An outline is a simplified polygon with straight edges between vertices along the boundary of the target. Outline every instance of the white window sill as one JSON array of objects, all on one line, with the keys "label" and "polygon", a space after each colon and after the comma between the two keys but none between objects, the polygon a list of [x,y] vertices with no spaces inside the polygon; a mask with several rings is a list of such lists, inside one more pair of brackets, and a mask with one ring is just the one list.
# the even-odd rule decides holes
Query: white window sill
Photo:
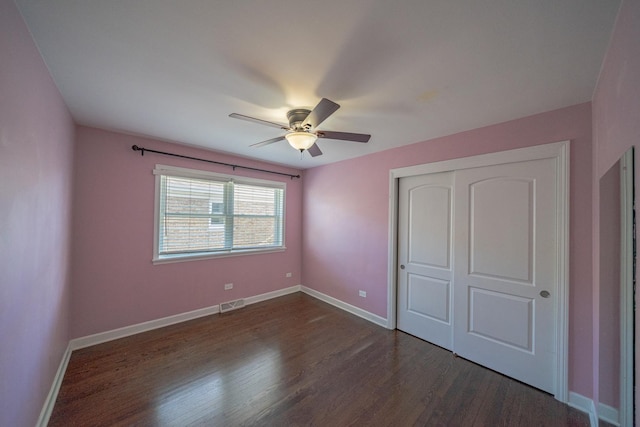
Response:
[{"label": "white window sill", "polygon": [[159,264],[193,261],[209,259],[224,258],[228,257],[263,254],[269,253],[284,252],[287,247],[282,247],[263,249],[252,249],[244,250],[224,251],[212,253],[195,253],[187,254],[165,255],[161,257],[154,257],[152,261],[154,265]]}]

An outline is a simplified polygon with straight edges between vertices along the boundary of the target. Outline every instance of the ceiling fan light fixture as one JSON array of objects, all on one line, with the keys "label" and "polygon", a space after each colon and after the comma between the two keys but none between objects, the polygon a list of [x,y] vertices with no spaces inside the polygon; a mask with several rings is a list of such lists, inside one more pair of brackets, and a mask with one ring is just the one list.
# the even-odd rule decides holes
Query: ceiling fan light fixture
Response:
[{"label": "ceiling fan light fixture", "polygon": [[285,137],[290,145],[294,148],[301,151],[306,150],[313,146],[316,141],[318,137],[314,133],[298,131],[294,131],[286,134]]}]

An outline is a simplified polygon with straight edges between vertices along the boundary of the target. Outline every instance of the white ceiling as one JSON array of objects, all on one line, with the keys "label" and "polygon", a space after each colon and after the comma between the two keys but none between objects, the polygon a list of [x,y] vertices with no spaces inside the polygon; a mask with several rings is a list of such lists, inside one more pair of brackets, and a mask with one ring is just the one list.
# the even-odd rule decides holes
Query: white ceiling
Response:
[{"label": "white ceiling", "polygon": [[[229,0],[15,0],[73,116],[79,124],[153,137],[287,165],[303,169],[588,101],[592,95],[620,1],[614,0]],[[301,156],[284,141],[256,149],[248,145],[281,135],[283,131],[227,117],[232,112],[285,123],[288,109],[315,106],[323,96],[342,105],[319,129],[373,134],[368,144],[320,139],[323,157]]]}]

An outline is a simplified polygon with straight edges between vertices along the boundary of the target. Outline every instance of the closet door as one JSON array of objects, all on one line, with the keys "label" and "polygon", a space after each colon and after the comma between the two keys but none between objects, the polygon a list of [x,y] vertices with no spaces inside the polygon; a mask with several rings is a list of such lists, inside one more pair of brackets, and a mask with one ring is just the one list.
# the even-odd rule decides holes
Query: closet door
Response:
[{"label": "closet door", "polygon": [[556,368],[556,333],[554,316],[558,285],[557,264],[556,175],[555,162],[551,159],[539,160],[455,171],[455,267],[454,302],[455,310],[453,351],[466,358],[553,394]]},{"label": "closet door", "polygon": [[452,257],[453,173],[434,174],[402,178],[399,184],[399,220],[397,328],[447,349],[451,349],[452,339],[452,278],[453,266]]}]

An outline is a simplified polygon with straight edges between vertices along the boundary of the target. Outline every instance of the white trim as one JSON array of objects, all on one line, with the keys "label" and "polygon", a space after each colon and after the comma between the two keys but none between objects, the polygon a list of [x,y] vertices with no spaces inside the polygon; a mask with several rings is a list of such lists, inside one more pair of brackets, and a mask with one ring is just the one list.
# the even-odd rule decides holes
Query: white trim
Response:
[{"label": "white trim", "polygon": [[598,427],[598,419],[595,405],[593,400],[574,392],[569,392],[567,404],[572,407],[588,414],[589,415],[590,423],[591,427]]},{"label": "white trim", "polygon": [[620,337],[621,341],[620,356],[620,409],[617,420],[621,426],[629,426],[634,424],[633,412],[634,408],[633,395],[634,369],[633,326],[635,322],[634,317],[634,292],[633,288],[634,272],[633,236],[634,230],[634,150],[632,146],[622,157],[620,161],[621,230],[620,301]]},{"label": "white trim", "polygon": [[383,327],[387,328],[387,319],[347,303],[305,286],[300,286],[300,291],[322,301],[369,321]]},{"label": "white trim", "polygon": [[37,427],[46,427],[48,424],[64,377],[70,358],[72,350],[70,344],[68,344],[53,380],[52,385],[46,398],[42,409],[36,424]]},{"label": "white trim", "polygon": [[[219,313],[219,304],[208,307],[153,320],[74,339],[70,340],[69,347],[71,351],[110,341],[191,320],[210,315]],[[386,327],[387,319],[383,318],[379,316],[314,290],[301,285],[296,285],[290,287],[244,298],[246,305],[249,305],[290,294],[301,291],[307,294],[379,325]]]},{"label": "white trim", "polygon": [[[153,236],[152,259],[152,263],[159,258],[159,253],[158,249],[160,244],[159,237],[160,206],[161,182],[161,175],[156,175],[154,179],[154,215]],[[159,165],[156,165],[156,169]]]},{"label": "white trim", "polygon": [[301,291],[301,285],[296,285],[290,287],[274,291],[269,292],[254,296],[244,298],[246,305],[249,305],[290,294]]},{"label": "white trim", "polygon": [[76,350],[137,334],[183,322],[210,315],[219,313],[219,305],[211,306],[187,312],[148,321],[107,331],[74,339],[70,341],[71,350]]},{"label": "white trim", "polygon": [[569,141],[558,142],[491,153],[442,161],[392,169],[390,171],[392,178],[397,178],[465,169],[526,161],[558,157],[560,151],[569,144]]},{"label": "white trim", "polygon": [[389,226],[388,237],[389,241],[388,248],[388,266],[387,270],[388,274],[388,284],[387,299],[388,303],[387,310],[387,320],[386,327],[391,330],[396,329],[397,321],[397,254],[398,210],[399,180],[394,175],[394,170],[390,170],[389,187]]},{"label": "white trim", "polygon": [[620,417],[619,419],[620,414],[618,410],[608,405],[602,403],[598,403],[598,409],[599,419],[616,426],[620,426]]},{"label": "white trim", "polygon": [[286,251],[285,245],[273,248],[242,250],[211,252],[191,253],[184,255],[171,255],[152,259],[152,263],[155,265],[171,263],[184,262],[209,259],[223,258],[239,256],[256,255],[273,253]]},{"label": "white trim", "polygon": [[[71,340],[70,345],[72,350],[83,348],[113,340],[179,323],[218,313],[220,312],[219,305],[214,305],[208,307],[153,320],[132,325],[116,329]],[[263,301],[296,292],[300,290],[300,285],[296,285],[291,287],[254,296],[244,298],[247,305]]]},{"label": "white trim", "polygon": [[569,373],[568,363],[569,331],[569,292],[570,280],[569,275],[570,257],[570,145],[568,141],[557,145],[559,152],[556,157],[557,175],[557,204],[558,208],[557,217],[557,235],[560,239],[557,243],[558,253],[557,265],[558,283],[558,297],[556,311],[556,379],[555,398],[563,402],[567,402],[569,389],[568,381]]},{"label": "white trim", "polygon": [[384,326],[392,330],[396,328],[397,276],[398,237],[397,233],[398,185],[399,179],[405,177],[510,163],[551,158],[556,159],[557,173],[557,203],[558,209],[556,221],[558,228],[558,255],[558,301],[556,309],[556,358],[555,399],[566,403],[568,399],[568,317],[569,285],[569,185],[570,180],[569,161],[569,141],[559,142],[437,162],[394,169],[389,170],[389,221],[388,296],[387,313],[388,317]]}]

